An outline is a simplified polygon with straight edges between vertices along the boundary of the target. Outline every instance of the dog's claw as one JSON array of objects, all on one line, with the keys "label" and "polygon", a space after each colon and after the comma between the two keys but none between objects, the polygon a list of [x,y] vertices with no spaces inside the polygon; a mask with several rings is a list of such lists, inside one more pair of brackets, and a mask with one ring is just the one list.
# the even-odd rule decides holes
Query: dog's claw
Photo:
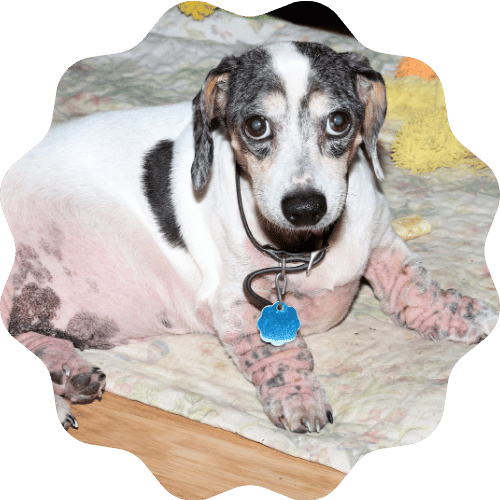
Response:
[{"label": "dog's claw", "polygon": [[328,418],[333,419],[331,415],[332,411],[331,407],[328,402],[326,394],[313,374],[309,374],[307,379],[303,383],[304,387],[312,386],[314,390],[307,390],[294,392],[287,397],[275,398],[267,396],[265,402],[264,409],[269,418],[277,427],[286,429],[296,433],[318,433],[328,422]]},{"label": "dog's claw", "polygon": [[282,417],[278,419],[281,425],[280,427],[288,431],[289,431],[289,429],[286,423],[286,419],[283,417]]},{"label": "dog's claw", "polygon": [[328,422],[331,424],[333,424],[333,415],[331,411],[327,411],[326,415],[327,415]]},{"label": "dog's claw", "polygon": [[[66,430],[67,429],[70,427],[74,427],[72,428],[78,429],[78,423],[76,419],[71,415],[67,415],[64,424],[63,422],[63,426]],[[66,425],[66,423],[69,423],[69,425]]]},{"label": "dog's claw", "polygon": [[70,368],[70,366],[69,365],[65,363],[62,367],[67,377],[69,377],[71,373]]}]

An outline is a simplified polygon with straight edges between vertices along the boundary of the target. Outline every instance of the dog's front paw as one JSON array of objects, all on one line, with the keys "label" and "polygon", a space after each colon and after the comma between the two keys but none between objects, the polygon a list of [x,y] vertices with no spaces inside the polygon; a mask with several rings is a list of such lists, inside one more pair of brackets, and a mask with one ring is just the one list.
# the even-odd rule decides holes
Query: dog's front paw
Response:
[{"label": "dog's front paw", "polygon": [[324,390],[315,376],[312,372],[297,372],[298,379],[289,385],[266,385],[260,388],[260,394],[264,410],[271,421],[277,426],[297,433],[318,432],[329,422],[333,424],[333,413]]},{"label": "dog's front paw", "polygon": [[469,323],[466,334],[463,341],[469,344],[476,344],[486,338],[494,329],[498,322],[498,314],[495,314],[489,307],[479,300],[470,299],[471,303],[473,302],[477,303],[477,309],[471,308],[473,311],[470,315],[466,312],[466,319]]},{"label": "dog's front paw", "polygon": [[487,337],[498,321],[498,315],[481,301],[467,296],[463,296],[455,290],[451,289],[444,291],[440,291],[438,298],[419,319],[421,323],[419,330],[424,338],[434,339],[439,338],[470,344],[478,343]]}]

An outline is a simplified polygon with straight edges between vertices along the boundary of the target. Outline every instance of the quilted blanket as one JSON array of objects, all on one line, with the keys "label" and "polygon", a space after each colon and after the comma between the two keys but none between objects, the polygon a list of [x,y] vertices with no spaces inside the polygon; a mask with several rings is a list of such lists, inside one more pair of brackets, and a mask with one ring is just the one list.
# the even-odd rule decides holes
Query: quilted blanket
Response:
[{"label": "quilted blanket", "polygon": [[[332,331],[308,337],[307,341],[315,359],[315,370],[325,387],[334,412],[334,422],[317,434],[297,435],[274,427],[264,414],[253,386],[246,382],[227,356],[216,338],[207,334],[162,337],[105,351],[87,350],[82,355],[107,373],[107,390],[241,435],[294,456],[321,463],[347,473],[365,453],[381,448],[414,443],[428,436],[438,424],[442,414],[448,377],[454,365],[472,347],[444,341],[425,341],[413,332],[395,326],[381,310],[369,287],[364,286],[346,320]],[[240,53],[256,45],[278,41],[295,40],[320,42],[338,51],[362,50],[369,58],[373,67],[385,76],[393,76],[400,57],[372,52],[352,38],[294,25],[270,18],[244,18],[219,10],[201,22],[182,15],[175,6],[163,16],[140,44],[127,52],[82,60],[69,68],[59,83],[53,119],[54,123],[101,111],[160,105],[193,99],[207,74],[224,55]],[[439,169],[433,173],[416,175],[394,167],[387,156],[385,160],[386,177],[383,188],[389,200],[394,218],[418,213],[432,224],[432,232],[409,242],[410,250],[418,252],[443,288],[457,288],[484,301],[498,311],[498,297],[484,260],[484,242],[498,205],[498,185],[493,175],[478,176],[460,169]],[[400,123],[388,120],[380,138],[388,150]]]}]

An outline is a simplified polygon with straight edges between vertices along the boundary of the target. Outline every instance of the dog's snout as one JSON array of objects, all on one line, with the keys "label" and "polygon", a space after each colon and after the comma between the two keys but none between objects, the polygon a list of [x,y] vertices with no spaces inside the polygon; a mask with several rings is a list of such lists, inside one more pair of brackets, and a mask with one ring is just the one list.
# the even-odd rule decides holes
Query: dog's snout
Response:
[{"label": "dog's snout", "polygon": [[327,202],[324,195],[314,190],[307,190],[290,194],[284,197],[281,204],[283,213],[287,220],[295,226],[312,226],[318,224],[327,211]]}]

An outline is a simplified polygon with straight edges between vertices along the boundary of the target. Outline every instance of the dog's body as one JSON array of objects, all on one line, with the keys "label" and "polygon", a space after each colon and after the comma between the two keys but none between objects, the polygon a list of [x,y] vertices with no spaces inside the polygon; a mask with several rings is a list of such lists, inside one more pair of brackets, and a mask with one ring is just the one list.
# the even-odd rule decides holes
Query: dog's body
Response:
[{"label": "dog's body", "polygon": [[[326,397],[312,370],[313,361],[303,337],[336,326],[346,316],[363,276],[370,282],[385,311],[399,324],[413,328],[428,338],[445,338],[472,343],[486,337],[496,321],[496,315],[479,301],[440,289],[391,228],[389,206],[377,183],[382,174],[376,155],[376,138],[385,114],[385,94],[382,80],[359,55],[338,54],[315,44],[285,43],[249,52],[238,58],[228,58],[210,73],[192,111],[191,103],[94,115],[53,128],[41,144],[17,163],[6,176],[2,189],[2,204],[16,243],[16,261],[2,298],[2,316],[11,333],[45,362],[53,379],[60,418],[64,426],[77,425],[62,397],[74,402],[88,402],[102,394],[105,377],[99,369],[89,366],[73,348],[105,348],[165,333],[209,332],[217,335],[236,365],[257,388],[266,413],[276,425],[295,431],[319,430],[334,417]],[[255,324],[261,313],[246,300],[241,283],[251,271],[276,265],[252,245],[241,222],[235,185],[235,158],[242,169],[243,206],[251,230],[259,242],[290,248],[312,245],[336,222],[324,260],[308,273],[288,274],[286,303],[296,308],[302,325],[297,339],[278,348],[262,342]],[[261,295],[275,302],[274,275],[269,275],[255,284]]]}]

